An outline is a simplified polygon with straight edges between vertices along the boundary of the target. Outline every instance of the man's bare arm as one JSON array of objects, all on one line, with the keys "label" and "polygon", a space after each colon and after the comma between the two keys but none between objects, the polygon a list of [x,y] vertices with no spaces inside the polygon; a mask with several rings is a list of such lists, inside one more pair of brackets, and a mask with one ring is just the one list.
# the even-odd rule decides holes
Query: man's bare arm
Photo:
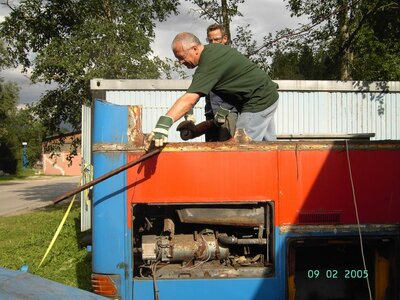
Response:
[{"label": "man's bare arm", "polygon": [[166,114],[168,116],[172,118],[174,123],[175,122],[185,115],[190,109],[194,107],[194,105],[198,102],[200,98],[200,94],[194,93],[186,93],[179,98],[178,98]]}]

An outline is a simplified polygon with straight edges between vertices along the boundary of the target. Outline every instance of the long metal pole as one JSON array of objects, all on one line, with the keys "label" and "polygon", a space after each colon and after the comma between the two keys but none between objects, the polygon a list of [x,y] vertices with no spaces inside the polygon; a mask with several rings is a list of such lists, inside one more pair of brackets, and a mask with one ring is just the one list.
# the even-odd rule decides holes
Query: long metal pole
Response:
[{"label": "long metal pole", "polygon": [[143,155],[137,159],[122,166],[99,177],[79,187],[74,190],[67,192],[53,200],[54,205],[55,204],[72,196],[88,188],[93,186],[98,183],[103,181],[135,165],[136,165],[161,152],[162,148],[157,148]]}]

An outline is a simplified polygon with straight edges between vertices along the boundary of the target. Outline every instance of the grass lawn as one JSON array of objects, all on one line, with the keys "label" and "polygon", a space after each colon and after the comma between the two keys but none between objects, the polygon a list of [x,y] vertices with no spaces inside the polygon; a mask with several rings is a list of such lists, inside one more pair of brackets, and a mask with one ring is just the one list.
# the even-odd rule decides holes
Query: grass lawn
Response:
[{"label": "grass lawn", "polygon": [[26,169],[22,169],[18,170],[17,174],[5,176],[0,176],[0,183],[3,182],[7,182],[13,180],[21,179],[25,179],[29,177],[35,176],[40,177],[40,175],[36,175],[36,171],[33,169],[28,168]]},{"label": "grass lawn", "polygon": [[0,217],[0,266],[11,269],[17,270],[23,265],[28,265],[30,273],[71,286],[77,287],[86,290],[91,291],[90,277],[91,273],[91,255],[79,242],[82,236],[80,232],[80,209],[77,201],[73,207],[55,244],[40,268],[38,268],[40,262],[61,220],[67,209],[66,205],[42,209],[24,214],[14,216]]}]

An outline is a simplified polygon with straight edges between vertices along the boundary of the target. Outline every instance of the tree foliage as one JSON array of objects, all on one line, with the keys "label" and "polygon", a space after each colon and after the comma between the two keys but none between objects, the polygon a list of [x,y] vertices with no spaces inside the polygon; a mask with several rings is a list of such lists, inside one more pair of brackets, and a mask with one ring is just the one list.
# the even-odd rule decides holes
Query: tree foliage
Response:
[{"label": "tree foliage", "polygon": [[9,54],[6,49],[4,45],[4,41],[0,39],[0,70],[7,68],[12,66],[12,62]]},{"label": "tree foliage", "polygon": [[285,53],[290,52],[298,52],[302,45],[308,45],[312,51],[315,59],[321,59],[322,55],[324,62],[321,72],[322,79],[327,78],[345,80],[399,80],[400,47],[398,41],[400,34],[400,7],[398,1],[386,0],[288,0],[288,7],[291,11],[293,16],[307,16],[311,22],[294,30],[286,29],[279,32],[274,36],[270,35],[264,38],[262,43],[253,47],[251,54],[256,57],[262,51],[270,53],[279,52]]},{"label": "tree foliage", "polygon": [[[269,48],[261,48],[259,44],[256,40],[250,28],[250,24],[248,24],[244,27],[240,26],[237,27],[237,34],[233,41],[234,46],[242,53],[252,61],[257,64],[260,68],[269,73],[270,71],[270,62],[268,59],[274,55],[274,51]],[[266,41],[273,36],[270,34],[267,36],[263,37],[263,40]]]},{"label": "tree foliage", "polygon": [[18,164],[21,160],[22,150],[22,142],[27,142],[27,157],[31,167],[40,159],[41,153],[41,143],[44,132],[44,128],[30,108],[17,109],[17,104],[19,89],[15,82],[7,82],[0,78],[0,165],[0,170],[10,173],[15,174],[17,171]]},{"label": "tree foliage", "polygon": [[3,78],[0,77],[0,136],[0,140],[4,140],[5,137],[9,135],[9,130],[12,125],[12,120],[15,115],[16,111],[16,107],[18,96],[18,88],[16,84],[11,82],[5,82]]},{"label": "tree foliage", "polygon": [[272,78],[280,80],[331,80],[336,79],[331,77],[334,70],[328,55],[323,51],[314,53],[312,49],[306,45],[304,45],[290,51],[286,52],[277,51],[273,54],[272,61],[270,68],[270,74]]},{"label": "tree foliage", "polygon": [[399,41],[400,37],[400,5],[397,0],[397,3],[388,1],[384,7],[383,5],[374,13],[374,17],[369,20],[368,25],[360,29],[356,42],[353,47],[354,59],[351,64],[353,76],[356,80],[362,78],[368,80],[400,80],[400,45]]},{"label": "tree foliage", "polygon": [[155,20],[163,21],[172,13],[176,12],[178,0],[157,1],[145,0],[132,0],[128,1],[112,0],[51,0],[47,1],[31,0],[21,0],[18,6],[12,7],[10,15],[1,26],[1,33],[6,42],[14,63],[22,65],[26,73],[31,68],[31,81],[36,82],[57,83],[59,87],[46,93],[36,107],[36,111],[51,131],[57,131],[61,122],[68,122],[78,129],[80,125],[80,114],[81,104],[90,99],[88,81],[93,78],[133,79],[146,78],[158,78],[160,71],[158,58],[152,58],[150,44],[154,37]]},{"label": "tree foliage", "polygon": [[0,170],[5,172],[12,173],[16,171],[17,162],[16,157],[14,151],[15,145],[13,142],[13,121],[15,117],[16,113],[16,105],[18,97],[18,88],[16,84],[11,82],[5,82],[3,78],[0,78]]},{"label": "tree foliage", "polygon": [[29,163],[29,167],[33,167],[36,163],[36,162],[41,161],[42,149],[42,141],[44,137],[45,133],[45,129],[43,125],[40,121],[35,115],[31,107],[25,107],[27,108],[18,109],[13,119],[13,126],[11,130],[11,136],[9,136],[9,140],[13,144],[12,151],[18,160],[20,160],[22,147],[21,146],[23,142],[27,142],[26,151],[26,155]]}]

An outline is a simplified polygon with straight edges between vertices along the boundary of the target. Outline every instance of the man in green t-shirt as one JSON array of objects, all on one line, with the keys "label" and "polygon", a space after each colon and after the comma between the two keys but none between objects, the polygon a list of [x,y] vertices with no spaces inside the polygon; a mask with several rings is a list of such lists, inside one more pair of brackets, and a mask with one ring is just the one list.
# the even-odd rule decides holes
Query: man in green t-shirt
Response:
[{"label": "man in green t-shirt", "polygon": [[[272,81],[267,74],[235,49],[221,44],[214,44],[202,45],[198,38],[190,33],[184,32],[177,35],[172,42],[172,50],[180,63],[191,69],[197,67],[191,84],[184,95],[177,99],[165,115],[160,117],[155,128],[149,136],[148,141],[154,141],[156,147],[161,147],[168,139],[168,129],[195,105],[201,97],[206,95],[211,91],[219,96],[235,107],[239,113],[236,128],[242,128],[253,141],[271,141],[276,140],[275,126],[273,116],[278,104],[277,84]],[[215,119],[219,122],[223,121],[229,113],[229,110],[220,109],[216,114]]]},{"label": "man in green t-shirt", "polygon": [[[215,122],[217,126],[210,128],[205,134],[205,141],[225,141],[229,139],[234,136],[235,132],[238,113],[237,109],[232,105],[228,103],[216,94],[211,91],[205,98],[205,114],[206,120],[215,120],[214,118],[218,111],[226,109],[230,111],[223,123],[219,123]],[[215,23],[207,27],[207,42],[210,44],[216,44],[229,45],[230,40],[227,34],[223,25]]]}]

